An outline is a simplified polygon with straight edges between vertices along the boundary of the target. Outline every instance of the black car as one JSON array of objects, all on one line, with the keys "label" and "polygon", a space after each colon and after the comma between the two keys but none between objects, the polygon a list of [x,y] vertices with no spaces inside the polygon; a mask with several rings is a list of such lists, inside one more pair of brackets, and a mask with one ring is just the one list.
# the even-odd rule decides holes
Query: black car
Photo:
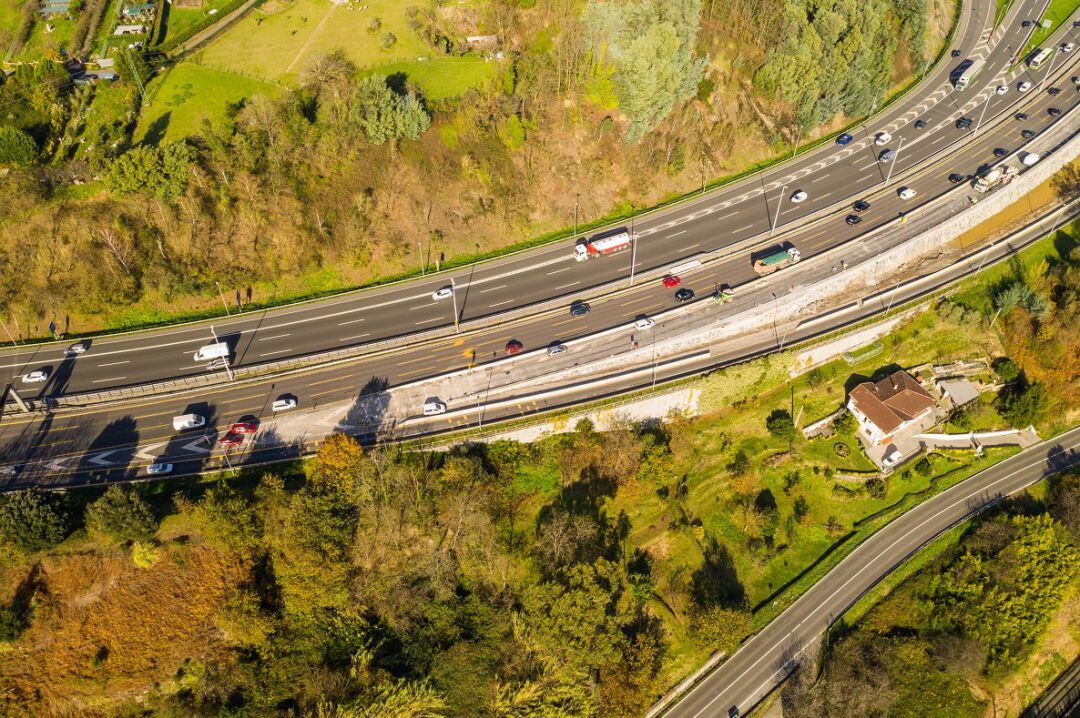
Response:
[{"label": "black car", "polygon": [[586,302],[582,301],[578,301],[570,304],[570,315],[576,317],[586,315],[591,311],[591,306]]},{"label": "black car", "polygon": [[1036,132],[1030,129],[1026,129],[1021,132],[1021,136],[1025,139],[1030,139],[1036,136]]},{"label": "black car", "polygon": [[1030,20],[1025,20],[1021,23],[1022,28],[1026,28],[1030,27],[1032,23],[1031,22]]},{"label": "black car", "polygon": [[961,130],[965,130],[971,127],[973,123],[973,120],[967,117],[960,117],[956,122],[956,128]]},{"label": "black car", "polygon": [[915,129],[922,129],[927,126],[927,122],[922,119],[918,119],[914,124]]},{"label": "black car", "polygon": [[1056,117],[1060,116],[1063,111],[1058,108],[1052,107],[1047,110],[1048,115],[1052,117]]},{"label": "black car", "polygon": [[850,226],[855,226],[861,222],[861,218],[857,215],[851,214],[846,217],[845,222]]},{"label": "black car", "polygon": [[993,153],[995,157],[1004,157],[1008,154],[1008,150],[1004,148],[998,147],[994,149]]},{"label": "black car", "polygon": [[951,56],[954,58],[960,57],[962,52],[958,49],[953,49],[951,52]]},{"label": "black car", "polygon": [[1015,119],[1019,121],[1024,121],[1028,119],[1028,115],[1026,113],[1020,112],[1015,115]]},{"label": "black car", "polygon": [[1047,95],[1054,96],[1060,94],[1061,90],[1057,87],[1050,87],[1047,91]]},{"label": "black car", "polygon": [[681,288],[675,292],[675,299],[680,302],[684,302],[692,300],[695,295],[691,289],[685,288]]},{"label": "black car", "polygon": [[964,182],[966,179],[966,177],[958,173],[952,173],[948,175],[948,180],[950,183],[957,184]]},{"label": "black car", "polygon": [[852,207],[855,212],[862,213],[870,209],[871,205],[864,200],[859,200],[854,203]]}]

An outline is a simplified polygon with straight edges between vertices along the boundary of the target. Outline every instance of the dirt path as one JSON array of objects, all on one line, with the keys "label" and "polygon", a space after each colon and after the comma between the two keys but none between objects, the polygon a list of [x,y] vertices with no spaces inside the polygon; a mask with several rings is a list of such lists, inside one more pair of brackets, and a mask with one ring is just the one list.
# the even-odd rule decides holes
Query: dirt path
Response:
[{"label": "dirt path", "polygon": [[313,32],[305,42],[291,62],[286,68],[286,73],[291,72],[299,60],[307,51],[311,44],[318,35],[337,7],[337,3],[331,2],[327,12]]}]

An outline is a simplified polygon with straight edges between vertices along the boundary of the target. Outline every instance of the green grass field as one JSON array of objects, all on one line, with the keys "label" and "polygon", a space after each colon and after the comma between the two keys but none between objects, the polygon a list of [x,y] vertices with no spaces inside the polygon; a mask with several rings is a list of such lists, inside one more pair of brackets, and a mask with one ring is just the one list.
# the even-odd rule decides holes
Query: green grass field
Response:
[{"label": "green grass field", "polygon": [[459,95],[471,88],[483,84],[495,76],[498,64],[478,57],[446,57],[423,61],[410,61],[393,63],[376,67],[370,72],[388,75],[404,73],[410,81],[418,85],[427,99],[436,100]]},{"label": "green grass field", "polygon": [[1051,35],[1080,5],[1080,0],[1051,0],[1043,19],[1047,19],[1052,22],[1048,28],[1037,27],[1032,34],[1031,39],[1025,49],[1022,57],[1026,58],[1029,53],[1040,46],[1043,41]]},{"label": "green grass field", "polygon": [[[209,66],[237,70],[251,75],[294,82],[312,59],[323,53],[341,49],[361,68],[393,62],[413,61],[420,57],[431,57],[435,52],[423,43],[408,26],[404,3],[394,0],[367,0],[365,10],[351,9],[349,5],[335,5],[326,0],[300,0],[290,3],[271,0],[225,32],[202,51],[204,63]],[[380,39],[389,32],[398,39],[389,51],[380,50]],[[380,18],[381,26],[377,33],[367,32],[373,18]]]},{"label": "green grass field", "polygon": [[[179,8],[172,5],[168,11],[164,36],[160,39],[160,43],[166,43],[178,38],[185,38],[197,30],[218,20],[226,14],[225,8],[231,4],[232,0],[207,0],[201,8]],[[214,15],[209,14],[213,10],[218,10]]]},{"label": "green grass field", "polygon": [[142,141],[148,133],[159,139],[174,141],[199,132],[204,118],[215,124],[227,122],[227,105],[258,94],[275,94],[278,90],[277,86],[224,71],[202,67],[189,63],[180,63],[150,85],[148,92],[150,103],[142,112],[135,133],[135,141]]}]

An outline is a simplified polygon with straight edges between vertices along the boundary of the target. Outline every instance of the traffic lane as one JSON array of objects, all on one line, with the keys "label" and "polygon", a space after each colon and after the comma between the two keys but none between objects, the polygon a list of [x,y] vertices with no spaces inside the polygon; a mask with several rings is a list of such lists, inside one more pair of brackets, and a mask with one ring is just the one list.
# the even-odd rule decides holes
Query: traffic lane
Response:
[{"label": "traffic lane", "polygon": [[1008,458],[902,514],[873,535],[750,640],[666,714],[678,718],[699,718],[706,715],[724,715],[732,705],[746,713],[771,691],[817,641],[819,636],[869,589],[937,535],[1002,498],[1015,493],[1075,461],[1080,442],[1080,426],[1052,440]]},{"label": "traffic lane", "polygon": [[[186,341],[197,343],[205,340],[206,326],[182,329],[178,331],[182,334],[188,334]],[[298,307],[284,310],[268,310],[278,316],[285,316],[292,312],[313,312],[321,313],[326,310],[322,308],[314,310],[309,306],[302,305]],[[220,323],[223,331],[240,332],[245,331],[245,325],[223,318]],[[520,256],[508,258],[507,264],[511,265],[516,262],[525,265],[525,269],[535,263],[533,258]],[[799,168],[799,162],[776,169],[777,172],[786,172]],[[247,322],[257,324],[263,320],[266,316],[249,318]],[[650,221],[663,221],[662,216],[654,220],[650,218],[644,219],[641,224],[647,227]],[[321,302],[320,307],[330,308],[334,307],[334,300],[327,300],[331,303]],[[480,265],[484,268],[480,271],[504,271],[505,267],[487,269],[486,265]],[[348,303],[356,301],[358,297],[348,297],[340,301]],[[971,32],[966,37],[973,42],[977,37],[977,33]],[[812,158],[807,155],[799,159],[804,163],[809,163]],[[156,333],[163,336],[175,334],[176,330],[163,332]],[[549,252],[553,250],[546,249],[538,251],[539,256]],[[120,342],[131,341],[141,344],[141,339],[130,340],[121,339]],[[411,291],[412,287],[403,287],[398,291]],[[914,94],[908,100],[917,99],[918,95]],[[555,254],[562,252],[560,248],[554,250]],[[425,292],[432,287],[428,286],[423,288]],[[983,3],[988,8],[990,3]],[[54,361],[50,358],[43,361]],[[897,111],[903,108],[898,106]],[[935,71],[941,70],[940,66]],[[275,330],[278,327],[270,327]]]},{"label": "traffic lane", "polygon": [[[253,352],[255,362],[270,361],[273,357],[284,354],[294,354],[298,353],[293,347],[287,346],[283,348],[271,349],[269,345],[259,344],[259,350]],[[253,336],[248,338],[248,349],[256,342],[268,341],[276,342],[279,347],[282,341],[288,344],[302,341],[303,337],[294,337],[290,331],[257,338]],[[446,319],[436,316],[416,320],[411,323],[415,326],[444,323]],[[183,369],[181,373],[198,373],[204,368],[193,363]],[[339,340],[340,341],[364,339],[372,333],[363,331],[360,335],[354,334]],[[488,303],[486,308],[496,308],[500,305],[511,304],[513,300],[503,300]],[[240,357],[241,364],[248,355],[246,348],[241,348]],[[278,324],[268,327],[259,327],[265,330],[278,330],[282,327]],[[569,281],[564,287],[569,287],[578,283]],[[500,285],[491,289],[504,289],[506,285]],[[472,290],[476,283],[472,282],[468,290]],[[789,214],[793,211],[789,208],[784,214]],[[95,380],[94,383],[111,379]],[[672,234],[679,234],[684,232],[677,231]],[[352,323],[357,323],[353,320],[345,320]],[[766,206],[768,198],[765,194]],[[818,199],[825,200],[823,196]],[[479,290],[483,292],[492,290]],[[195,350],[189,350],[192,354]]]},{"label": "traffic lane", "polygon": [[[587,322],[588,326],[582,325],[586,332],[590,332],[615,323],[630,321],[632,315],[641,310],[656,310],[673,301],[662,296],[656,301],[656,296],[651,297],[647,296],[641,297],[629,297],[622,304],[626,305],[614,317],[597,314],[592,318],[601,320],[599,327],[593,322]],[[436,374],[446,370],[448,361],[461,363],[461,359],[455,356],[434,356],[426,363],[407,370],[399,364],[396,368],[399,380],[426,375]],[[733,284],[738,284],[740,279],[752,277],[747,266],[749,262],[743,262],[742,272],[724,274],[733,266],[738,267],[739,263],[733,259],[727,262],[717,265],[717,270]],[[486,346],[477,348],[479,361],[487,360],[486,350],[491,349],[493,359],[497,356],[502,337],[485,341]],[[993,137],[988,134],[982,138],[974,145],[969,148],[969,152],[981,151],[979,142],[984,143],[988,146],[993,143]],[[845,228],[841,227],[839,232],[832,233],[831,239],[846,239],[840,235],[844,234]],[[555,338],[549,335],[540,335],[540,342],[546,342]],[[519,335],[530,336],[523,331]],[[612,261],[605,258],[597,261]],[[564,322],[557,322],[552,326],[556,326]],[[662,295],[665,290],[657,289]],[[874,205],[881,205],[878,200]],[[1050,102],[1044,98],[1042,102]],[[856,234],[854,230],[849,234]]]}]

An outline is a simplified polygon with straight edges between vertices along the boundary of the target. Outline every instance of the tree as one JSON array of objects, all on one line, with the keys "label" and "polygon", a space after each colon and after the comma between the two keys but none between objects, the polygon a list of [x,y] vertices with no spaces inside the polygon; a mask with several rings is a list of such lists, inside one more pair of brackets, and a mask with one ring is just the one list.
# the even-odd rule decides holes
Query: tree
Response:
[{"label": "tree", "polygon": [[800,495],[795,498],[793,505],[793,515],[798,522],[803,522],[808,515],[810,510],[810,504],[804,496]]},{"label": "tree", "polygon": [[24,167],[32,164],[37,161],[38,149],[36,143],[27,133],[15,127],[5,125],[0,127],[0,166],[9,166]]},{"label": "tree", "polygon": [[1062,202],[1068,202],[1080,196],[1080,168],[1073,164],[1069,164],[1057,171],[1051,178],[1051,187],[1055,191]]},{"label": "tree", "polygon": [[264,649],[269,646],[269,639],[274,631],[274,620],[262,611],[258,596],[250,590],[242,588],[234,593],[219,607],[214,617],[215,624],[231,644],[245,648]]},{"label": "tree", "polygon": [[703,547],[703,560],[701,565],[691,576],[691,598],[697,610],[704,610],[717,606],[732,608],[742,608],[746,603],[746,594],[744,588],[739,580],[733,558],[727,548],[710,536]]},{"label": "tree", "polygon": [[914,468],[915,472],[925,477],[932,475],[934,470],[929,458],[924,456],[915,464]]},{"label": "tree", "polygon": [[357,89],[357,99],[352,112],[352,120],[364,133],[370,143],[378,145],[404,137],[414,140],[418,139],[429,126],[431,119],[418,96],[412,93],[400,94],[392,90],[387,84],[386,79],[378,75],[369,75],[361,80]]},{"label": "tree", "polygon": [[441,718],[446,715],[445,711],[446,704],[442,697],[425,682],[411,682],[401,679],[381,682],[373,691],[359,700],[347,704],[319,703],[312,718]]},{"label": "tree", "polygon": [[145,192],[170,202],[175,200],[184,190],[187,184],[192,153],[188,145],[182,141],[159,146],[140,145],[129,150],[110,162],[107,178],[112,189],[119,194]]},{"label": "tree", "polygon": [[643,0],[639,2],[615,3],[590,0],[582,18],[591,37],[593,56],[598,60],[593,72],[602,76],[606,71],[608,58],[613,68],[620,108],[630,121],[625,138],[627,142],[636,142],[656,127],[678,103],[694,97],[708,61],[694,57],[693,50],[700,23],[700,0]]},{"label": "tree", "polygon": [[770,434],[777,438],[792,441],[796,435],[796,428],[789,412],[782,409],[777,409],[770,413],[766,420],[766,427]]},{"label": "tree", "polygon": [[1020,374],[1020,369],[1012,359],[1008,357],[998,357],[993,362],[992,366],[1000,381],[1005,384],[1012,382],[1018,378]]},{"label": "tree", "polygon": [[156,531],[158,523],[150,507],[134,489],[114,484],[108,488],[101,497],[86,508],[85,515],[86,526],[91,532],[110,541],[121,543],[150,540]]},{"label": "tree", "polygon": [[1003,388],[995,400],[995,405],[1001,415],[1009,421],[1015,428],[1022,428],[1036,423],[1046,411],[1047,405],[1047,399],[1044,385],[1039,382],[1028,383],[1024,380],[1020,380]]},{"label": "tree", "polygon": [[35,551],[47,549],[63,541],[71,530],[71,518],[66,506],[63,495],[38,489],[27,489],[9,493],[0,497],[0,536],[24,550]]},{"label": "tree", "polygon": [[259,545],[261,529],[260,523],[250,502],[227,483],[218,483],[209,489],[199,501],[194,503],[181,499],[177,500],[177,507],[179,511],[190,515],[192,519],[209,538],[220,546],[241,551],[253,550]]}]

